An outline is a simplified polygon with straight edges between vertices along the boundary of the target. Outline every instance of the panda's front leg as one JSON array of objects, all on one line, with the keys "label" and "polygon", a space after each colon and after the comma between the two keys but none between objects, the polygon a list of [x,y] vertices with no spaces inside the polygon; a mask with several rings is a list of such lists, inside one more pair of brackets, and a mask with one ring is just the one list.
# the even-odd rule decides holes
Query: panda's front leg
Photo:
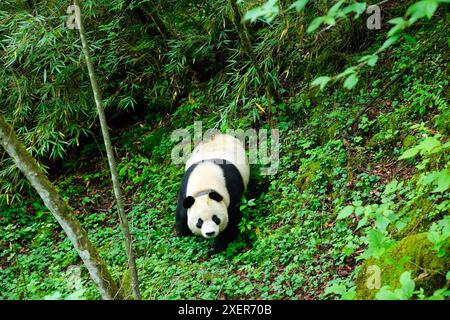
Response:
[{"label": "panda's front leg", "polygon": [[176,234],[179,236],[188,236],[192,235],[192,233],[188,226],[187,221],[187,210],[182,207],[182,206],[178,205],[176,211],[176,223],[175,221]]},{"label": "panda's front leg", "polygon": [[229,220],[228,225],[224,231],[218,235],[216,242],[215,241],[214,254],[225,250],[230,242],[234,241],[237,237],[239,232],[238,226],[240,219],[240,211],[238,206],[235,210],[229,210]]},{"label": "panda's front leg", "polygon": [[214,253],[218,253],[223,251],[227,248],[228,244],[237,238],[238,232],[238,228],[229,226],[217,237],[214,248]]}]

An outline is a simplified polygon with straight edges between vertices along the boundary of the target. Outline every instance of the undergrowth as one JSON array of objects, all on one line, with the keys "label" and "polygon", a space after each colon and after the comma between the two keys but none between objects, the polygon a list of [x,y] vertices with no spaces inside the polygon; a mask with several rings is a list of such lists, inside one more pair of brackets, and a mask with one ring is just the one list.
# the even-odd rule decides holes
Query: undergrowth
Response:
[{"label": "undergrowth", "polygon": [[[274,108],[276,123],[281,135],[280,163],[277,174],[270,176],[261,175],[257,164],[253,167],[248,191],[242,203],[241,236],[222,253],[213,255],[211,241],[197,237],[181,238],[175,236],[174,221],[177,194],[184,167],[171,164],[170,153],[176,143],[170,140],[171,130],[182,127],[192,131],[194,119],[203,121],[204,128],[218,126],[222,129],[255,126],[268,127],[259,120],[263,112],[255,104],[265,105],[263,99],[246,104],[242,110],[224,108],[218,113],[204,88],[193,89],[170,118],[142,119],[136,125],[116,132],[115,146],[120,157],[118,172],[123,185],[137,259],[143,299],[315,299],[319,298],[440,299],[448,297],[449,211],[450,207],[448,69],[445,58],[449,48],[435,37],[428,41],[429,28],[417,29],[418,44],[404,42],[384,58],[383,65],[361,75],[360,86],[350,94],[331,87],[321,94],[309,88],[299,91]],[[56,222],[34,192],[30,191],[22,200],[0,207],[0,299],[89,299],[100,298],[78,256]],[[56,178],[56,185],[69,202],[115,276],[127,291],[126,259],[104,158],[98,157],[98,146],[93,143],[84,146],[76,158],[66,162],[65,173]],[[426,248],[426,258],[417,258],[404,246],[408,243]],[[437,34],[449,26],[444,23],[434,30]],[[378,286],[375,277],[378,269],[382,278]],[[423,265],[416,261],[430,261]]]}]

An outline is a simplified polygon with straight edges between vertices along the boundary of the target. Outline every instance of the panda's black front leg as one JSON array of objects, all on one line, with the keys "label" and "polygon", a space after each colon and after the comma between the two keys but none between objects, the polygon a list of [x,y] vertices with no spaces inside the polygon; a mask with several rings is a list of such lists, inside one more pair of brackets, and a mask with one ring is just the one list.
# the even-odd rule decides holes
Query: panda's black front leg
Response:
[{"label": "panda's black front leg", "polygon": [[176,232],[178,236],[188,236],[192,235],[192,233],[188,226],[187,221],[187,210],[181,206],[179,205],[178,204],[176,211],[176,223],[175,221]]},{"label": "panda's black front leg", "polygon": [[236,239],[238,234],[238,230],[237,226],[235,227],[228,226],[217,238],[216,242],[215,243],[214,252],[217,253],[222,251],[226,249],[229,243]]},{"label": "panda's black front leg", "polygon": [[240,219],[240,211],[238,206],[235,210],[229,210],[229,220],[227,228],[220,234],[219,234],[215,243],[214,252],[215,253],[221,252],[227,248],[228,244],[236,239],[239,233],[238,226]]}]

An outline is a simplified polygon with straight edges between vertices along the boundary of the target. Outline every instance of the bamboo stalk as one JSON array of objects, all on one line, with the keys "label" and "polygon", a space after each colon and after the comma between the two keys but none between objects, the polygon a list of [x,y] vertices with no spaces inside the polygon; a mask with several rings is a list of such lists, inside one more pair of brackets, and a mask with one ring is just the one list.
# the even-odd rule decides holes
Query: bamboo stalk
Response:
[{"label": "bamboo stalk", "polygon": [[[129,228],[128,220],[124,208],[123,200],[120,183],[118,177],[115,159],[109,134],[109,130],[102,102],[101,94],[96,77],[83,24],[80,14],[77,18],[77,23],[82,44],[82,49],[84,54],[95,101],[100,123],[106,151],[113,187],[114,193],[116,200],[118,212],[125,241],[126,252],[128,260],[128,264],[131,275],[131,283],[133,292],[135,299],[141,299],[138,278],[138,274],[135,262],[134,253],[132,247],[132,237]],[[78,0],[74,0],[74,4],[79,7],[79,3]]]}]

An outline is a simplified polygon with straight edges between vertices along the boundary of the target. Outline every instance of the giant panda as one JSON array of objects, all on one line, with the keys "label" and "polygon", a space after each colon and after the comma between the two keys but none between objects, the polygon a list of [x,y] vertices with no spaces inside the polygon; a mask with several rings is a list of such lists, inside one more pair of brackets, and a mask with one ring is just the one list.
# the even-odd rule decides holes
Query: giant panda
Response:
[{"label": "giant panda", "polygon": [[241,198],[248,185],[250,169],[244,146],[241,141],[231,135],[217,133],[209,139],[198,144],[194,149],[185,166],[185,172],[178,195],[176,214],[176,230],[178,235],[183,236],[195,234],[209,239],[216,238],[214,252],[221,252],[238,236],[238,224],[241,220],[240,205]]}]

